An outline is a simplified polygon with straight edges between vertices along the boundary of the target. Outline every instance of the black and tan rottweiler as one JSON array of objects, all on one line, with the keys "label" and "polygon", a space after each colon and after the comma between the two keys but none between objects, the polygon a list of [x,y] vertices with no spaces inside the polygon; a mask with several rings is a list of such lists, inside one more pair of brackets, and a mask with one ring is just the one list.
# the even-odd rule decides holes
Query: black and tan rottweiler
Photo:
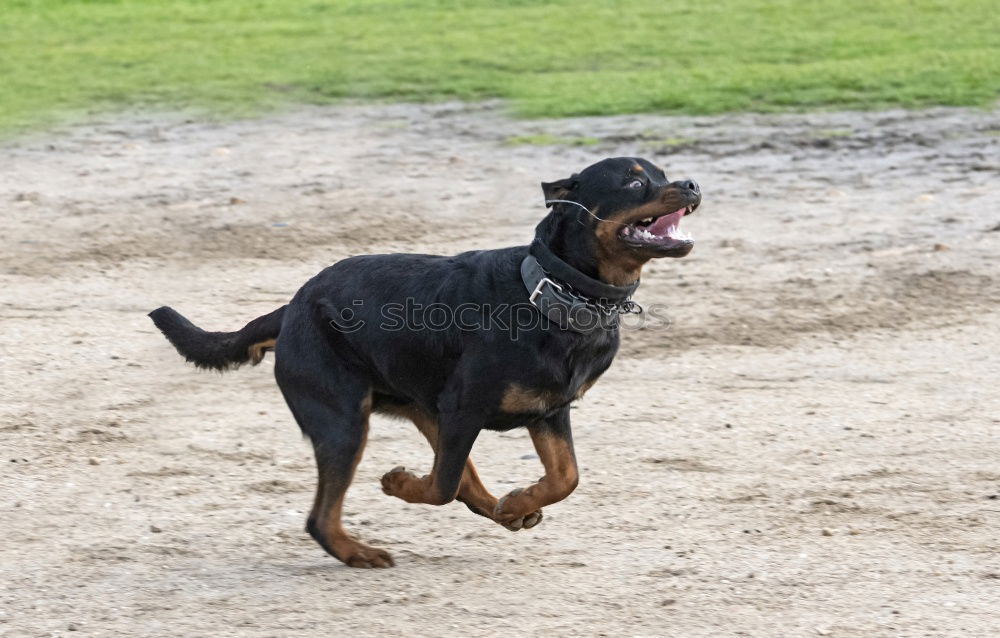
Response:
[{"label": "black and tan rottweiler", "polygon": [[[301,288],[289,303],[233,332],[205,332],[167,306],[149,313],[156,325],[186,359],[200,367],[222,370],[260,361],[268,350],[274,350],[276,379],[293,416],[314,447],[319,482],[306,529],[329,554],[353,567],[389,567],[394,563],[387,551],[362,544],[341,527],[342,501],[365,446],[369,416],[373,412],[411,419],[435,451],[432,472],[421,477],[398,466],[381,477],[383,492],[409,502],[441,505],[457,499],[474,512],[513,530],[533,527],[542,520],[542,508],[566,498],[578,484],[578,474],[570,429],[570,404],[583,395],[610,365],[619,345],[619,314],[630,309],[642,266],[652,258],[686,256],[694,243],[679,231],[679,221],[701,204],[700,187],[693,181],[670,181],[661,169],[642,158],[605,159],[566,179],[541,184],[549,214],[537,225],[533,244],[447,256],[408,254],[370,255],[347,258],[323,270]],[[546,474],[538,482],[497,499],[484,487],[469,454],[482,429],[503,430],[527,426]]]}]

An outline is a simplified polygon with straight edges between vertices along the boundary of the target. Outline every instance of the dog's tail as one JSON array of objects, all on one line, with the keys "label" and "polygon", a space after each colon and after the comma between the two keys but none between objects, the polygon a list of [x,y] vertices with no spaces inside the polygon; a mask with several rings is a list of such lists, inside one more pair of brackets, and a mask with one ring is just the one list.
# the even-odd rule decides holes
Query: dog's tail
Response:
[{"label": "dog's tail", "polygon": [[157,327],[184,358],[200,368],[213,369],[222,371],[235,368],[249,361],[254,365],[260,363],[266,352],[274,347],[280,331],[282,319],[287,306],[282,307],[270,313],[253,320],[237,332],[208,332],[199,328],[172,308],[164,306],[152,311],[149,315]]}]

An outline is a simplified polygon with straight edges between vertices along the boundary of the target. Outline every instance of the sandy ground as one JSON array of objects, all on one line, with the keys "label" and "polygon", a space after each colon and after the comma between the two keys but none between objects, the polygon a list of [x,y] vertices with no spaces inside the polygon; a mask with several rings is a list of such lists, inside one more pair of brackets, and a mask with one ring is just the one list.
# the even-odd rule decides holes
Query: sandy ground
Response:
[{"label": "sandy ground", "polygon": [[[1000,356],[1000,113],[964,110],[706,118],[627,117],[554,121],[510,121],[497,104],[306,109],[253,121],[211,123],[174,116],[123,116],[8,143],[0,149],[1,486],[0,635],[419,636],[996,636],[1000,631]],[[391,549],[399,566],[391,570],[351,570],[324,555],[302,530],[314,482],[311,456],[271,379],[271,361],[227,375],[199,372],[183,363],[144,315],[159,304],[171,304],[208,329],[231,329],[285,302],[306,279],[330,262],[359,252],[450,252],[527,242],[543,210],[538,181],[559,178],[607,155],[644,155],[702,183],[706,203],[685,225],[699,240],[689,259],[655,263],[645,271],[638,301],[667,310],[673,324],[630,328],[616,364],[573,413],[582,484],[535,529],[513,534],[453,504],[439,508],[406,505],[381,493],[377,477],[396,464],[427,469],[431,455],[412,425],[377,419],[347,504],[348,524],[362,539]],[[487,484],[498,494],[536,479],[542,471],[525,432],[482,435],[474,452]],[[596,137],[597,145],[516,145],[510,138],[543,133],[561,138]]]}]

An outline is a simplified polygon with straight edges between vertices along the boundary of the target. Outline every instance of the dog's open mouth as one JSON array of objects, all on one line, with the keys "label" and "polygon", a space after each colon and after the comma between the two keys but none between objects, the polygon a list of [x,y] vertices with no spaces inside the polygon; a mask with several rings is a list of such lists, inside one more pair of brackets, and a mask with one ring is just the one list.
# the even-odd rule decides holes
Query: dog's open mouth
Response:
[{"label": "dog's open mouth", "polygon": [[628,244],[639,247],[648,247],[665,250],[693,246],[693,239],[690,234],[680,230],[680,221],[683,216],[694,212],[695,206],[689,205],[679,209],[674,212],[655,217],[648,217],[633,223],[625,225],[619,232],[619,237]]}]

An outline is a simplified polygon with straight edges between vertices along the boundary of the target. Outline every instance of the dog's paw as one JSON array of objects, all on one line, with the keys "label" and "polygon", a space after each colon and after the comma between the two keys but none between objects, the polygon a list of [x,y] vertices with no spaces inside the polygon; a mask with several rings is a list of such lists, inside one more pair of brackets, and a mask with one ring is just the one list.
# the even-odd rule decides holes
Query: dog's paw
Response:
[{"label": "dog's paw", "polygon": [[522,529],[529,529],[535,526],[541,522],[543,518],[543,513],[541,509],[520,516],[510,513],[505,510],[505,506],[514,498],[524,491],[522,488],[518,488],[503,496],[498,502],[493,513],[493,519],[500,524],[509,530],[514,531],[519,531]]},{"label": "dog's paw", "polygon": [[390,554],[384,550],[366,545],[351,539],[346,542],[341,542],[335,549],[335,556],[350,567],[359,568],[384,568],[393,567],[395,564]]},{"label": "dog's paw", "polygon": [[406,484],[413,480],[419,479],[413,472],[408,471],[402,466],[396,466],[381,477],[381,483],[383,492],[388,495],[400,497],[404,490]]},{"label": "dog's paw", "polygon": [[510,531],[519,531],[522,529],[529,529],[535,526],[543,520],[543,514],[542,510],[537,510],[524,516],[505,523],[499,523]]}]

